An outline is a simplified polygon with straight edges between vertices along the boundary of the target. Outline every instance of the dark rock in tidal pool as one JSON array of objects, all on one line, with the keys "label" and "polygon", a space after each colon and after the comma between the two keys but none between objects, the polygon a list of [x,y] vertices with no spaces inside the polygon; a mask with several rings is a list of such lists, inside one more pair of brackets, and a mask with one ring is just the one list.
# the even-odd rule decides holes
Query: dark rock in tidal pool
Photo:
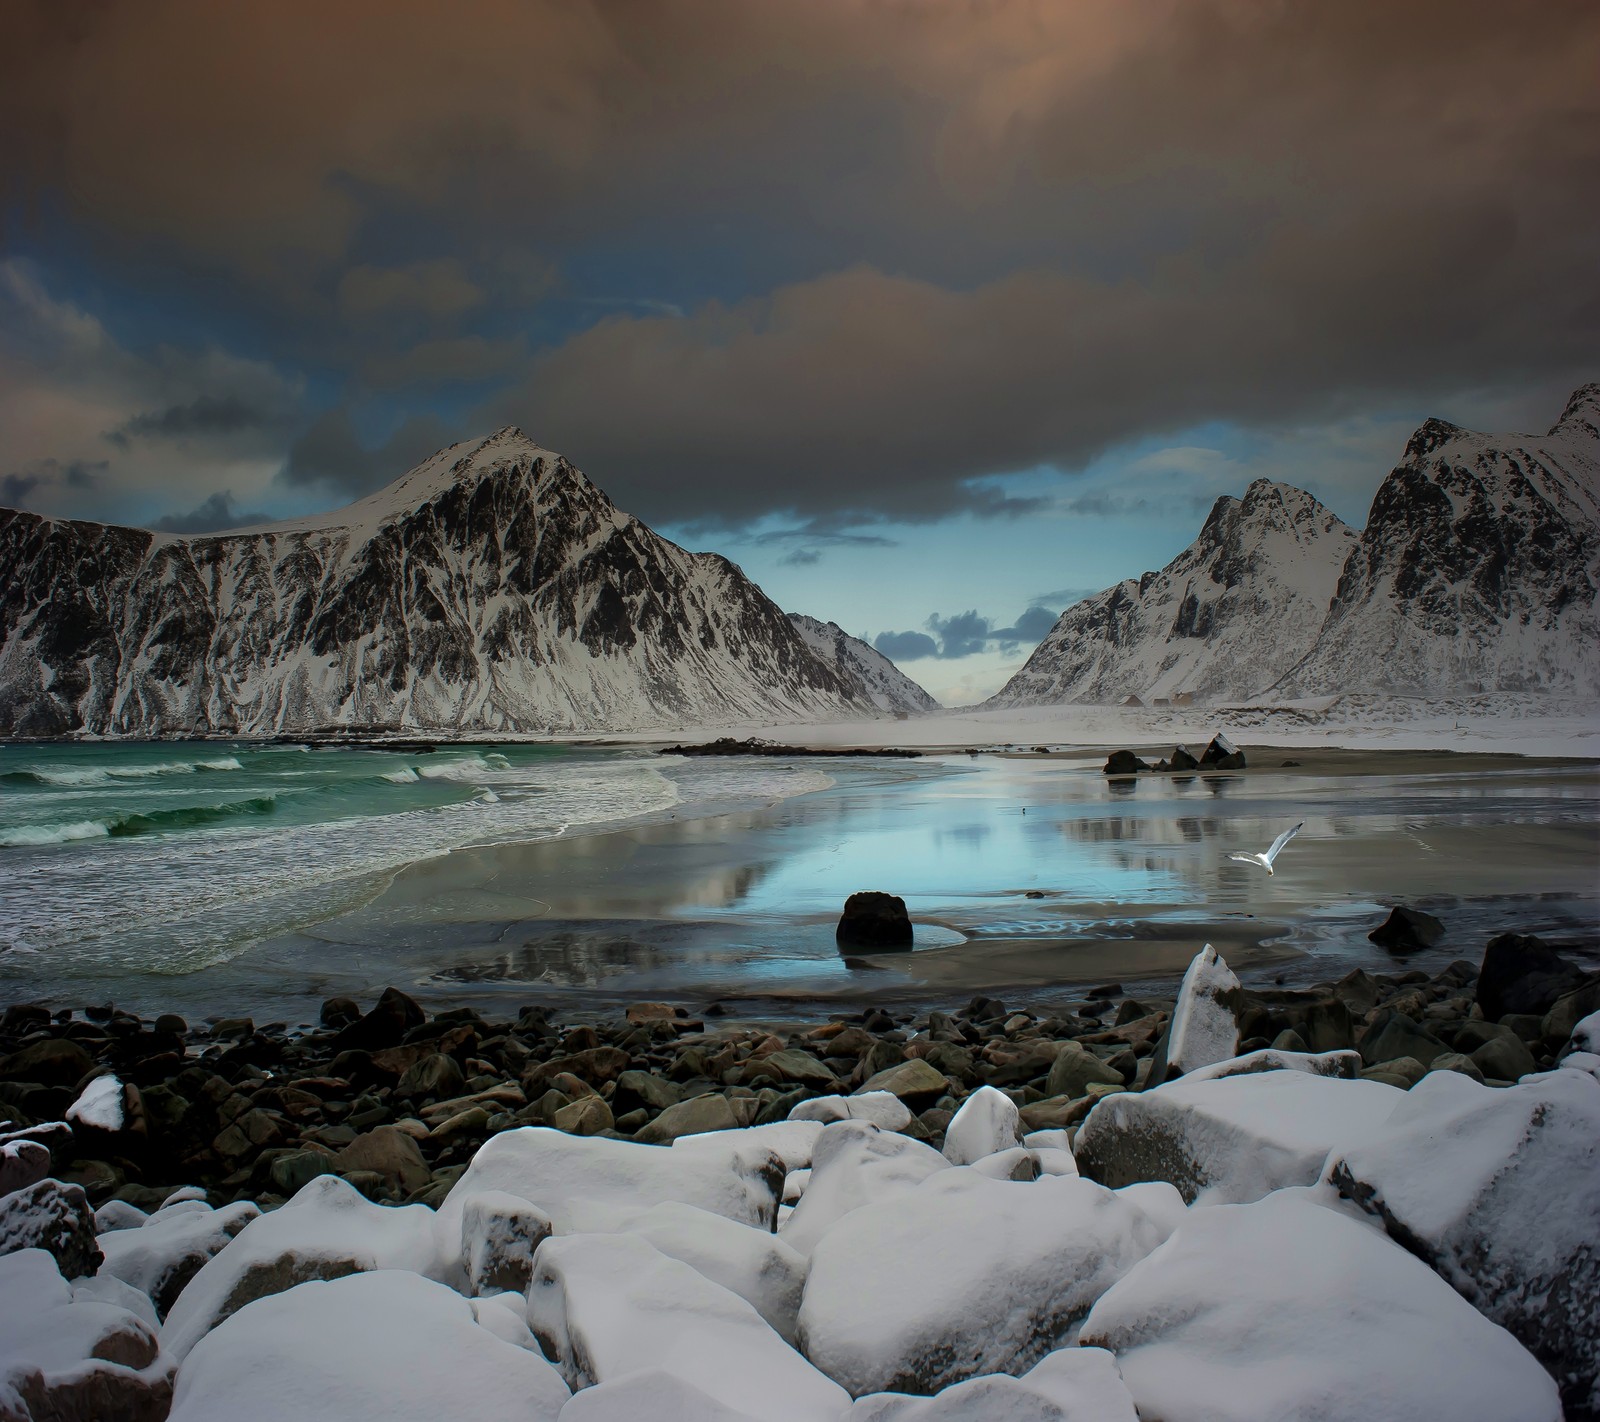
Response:
[{"label": "dark rock in tidal pool", "polygon": [[1179,745],[1174,750],[1168,764],[1168,768],[1174,772],[1185,772],[1199,769],[1201,764],[1184,745]]},{"label": "dark rock in tidal pool", "polygon": [[1369,940],[1392,953],[1401,954],[1431,948],[1444,938],[1445,926],[1436,918],[1424,912],[1404,906],[1396,906],[1391,909],[1388,919],[1368,934]]},{"label": "dark rock in tidal pool", "polygon": [[1132,775],[1138,772],[1150,770],[1150,766],[1131,751],[1124,749],[1112,752],[1106,762],[1103,773],[1107,775],[1120,776]]},{"label": "dark rock in tidal pool", "polygon": [[1209,744],[1200,759],[1201,768],[1229,770],[1246,768],[1246,757],[1223,733],[1218,733]]},{"label": "dark rock in tidal pool", "polygon": [[77,1185],[48,1178],[0,1198],[0,1256],[27,1249],[43,1249],[55,1258],[63,1276],[70,1279],[95,1274],[104,1258],[97,1244],[94,1214],[85,1191]]},{"label": "dark rock in tidal pool", "polygon": [[1508,1013],[1545,1013],[1562,997],[1584,986],[1587,975],[1536,936],[1506,933],[1489,940],[1477,984],[1477,1001],[1485,1016],[1493,1021]]},{"label": "dark rock in tidal pool", "polygon": [[836,939],[841,945],[878,950],[910,949],[913,944],[913,931],[903,898],[883,892],[866,891],[852,894],[846,902],[836,930]]}]

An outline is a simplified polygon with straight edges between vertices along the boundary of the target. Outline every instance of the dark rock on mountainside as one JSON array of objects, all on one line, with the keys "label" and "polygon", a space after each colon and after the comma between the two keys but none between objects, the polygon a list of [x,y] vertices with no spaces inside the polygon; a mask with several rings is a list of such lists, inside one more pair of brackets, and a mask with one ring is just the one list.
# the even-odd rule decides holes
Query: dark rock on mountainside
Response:
[{"label": "dark rock on mountainside", "polygon": [[485,440],[447,448],[383,491],[336,513],[238,533],[185,536],[0,512],[0,735],[298,735],[350,731],[566,731],[757,719],[807,720],[878,713],[881,690],[817,656],[800,629],[731,563],[720,556],[685,552],[621,511],[567,461],[508,427]]}]

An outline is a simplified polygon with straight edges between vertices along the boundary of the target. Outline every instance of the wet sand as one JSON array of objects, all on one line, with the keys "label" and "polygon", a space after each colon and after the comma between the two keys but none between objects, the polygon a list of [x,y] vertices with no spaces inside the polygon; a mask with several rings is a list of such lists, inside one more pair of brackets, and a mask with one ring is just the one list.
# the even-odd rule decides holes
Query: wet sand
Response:
[{"label": "wet sand", "polygon": [[[1100,775],[1105,749],[1038,755],[931,758],[887,769],[871,763],[813,761],[837,776],[835,788],[763,809],[657,822],[588,837],[464,850],[406,868],[373,902],[294,938],[261,945],[241,963],[243,993],[302,980],[308,993],[357,992],[396,981],[432,1001],[497,1003],[514,996],[580,1009],[646,997],[699,1005],[714,999],[802,1014],[812,1003],[950,1001],[980,992],[1067,996],[1109,979],[1170,983],[1204,942],[1212,942],[1248,980],[1290,983],[1338,975],[1356,965],[1395,971],[1397,962],[1365,939],[1395,901],[1422,907],[1447,922],[1446,942],[1400,966],[1435,971],[1457,957],[1476,961],[1494,931],[1539,932],[1587,951],[1600,939],[1600,768],[1593,763],[1443,752],[1273,749],[1245,746],[1249,771],[1115,780]],[[831,932],[844,896],[867,887],[903,894],[918,926],[915,953],[841,956]],[[1230,851],[1260,848],[1297,819],[1307,822],[1272,876],[1226,859]]]}]

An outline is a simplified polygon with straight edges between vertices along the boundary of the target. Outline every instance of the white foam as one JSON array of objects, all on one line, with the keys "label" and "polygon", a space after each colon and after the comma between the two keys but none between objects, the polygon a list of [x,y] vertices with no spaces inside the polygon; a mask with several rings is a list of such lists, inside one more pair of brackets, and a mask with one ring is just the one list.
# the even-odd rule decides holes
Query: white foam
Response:
[{"label": "white foam", "polygon": [[106,837],[110,834],[110,826],[106,821],[85,820],[65,824],[16,826],[0,831],[0,847],[9,848],[43,846]]}]

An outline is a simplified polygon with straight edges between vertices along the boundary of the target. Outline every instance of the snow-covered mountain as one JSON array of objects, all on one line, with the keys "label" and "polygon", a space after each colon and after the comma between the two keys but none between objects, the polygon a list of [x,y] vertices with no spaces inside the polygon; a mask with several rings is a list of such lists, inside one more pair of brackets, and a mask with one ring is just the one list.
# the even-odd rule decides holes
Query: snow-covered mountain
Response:
[{"label": "snow-covered mountain", "polygon": [[883,711],[913,713],[937,710],[940,705],[927,691],[904,674],[893,662],[867,643],[844,632],[836,623],[826,622],[798,613],[789,613],[789,617],[813,651],[845,679],[852,679],[865,687],[873,703]]},{"label": "snow-covered mountain", "polygon": [[686,552],[620,511],[570,463],[510,428],[440,452],[383,491],[335,513],[223,535],[182,536],[0,511],[0,735],[306,734],[335,728],[563,732],[875,714],[878,690],[814,654],[806,636],[735,565],[720,556]]},{"label": "snow-covered mountain", "polygon": [[1428,420],[1412,437],[1400,462],[1375,495],[1366,529],[1342,572],[1329,612],[1315,643],[1273,690],[1279,696],[1354,690],[1446,692],[1540,689],[1600,690],[1600,384],[1579,388],[1554,427],[1544,436],[1475,434],[1440,420]]},{"label": "snow-covered mountain", "polygon": [[1250,485],[1242,498],[1218,498],[1196,540],[1163,569],[1121,583],[1066,609],[1027,662],[986,706],[1003,707],[1066,702],[1116,702],[1134,694],[1146,699],[1192,692],[1199,700],[1243,698],[1272,683],[1298,661],[1316,636],[1357,534],[1309,493],[1261,478]]}]

